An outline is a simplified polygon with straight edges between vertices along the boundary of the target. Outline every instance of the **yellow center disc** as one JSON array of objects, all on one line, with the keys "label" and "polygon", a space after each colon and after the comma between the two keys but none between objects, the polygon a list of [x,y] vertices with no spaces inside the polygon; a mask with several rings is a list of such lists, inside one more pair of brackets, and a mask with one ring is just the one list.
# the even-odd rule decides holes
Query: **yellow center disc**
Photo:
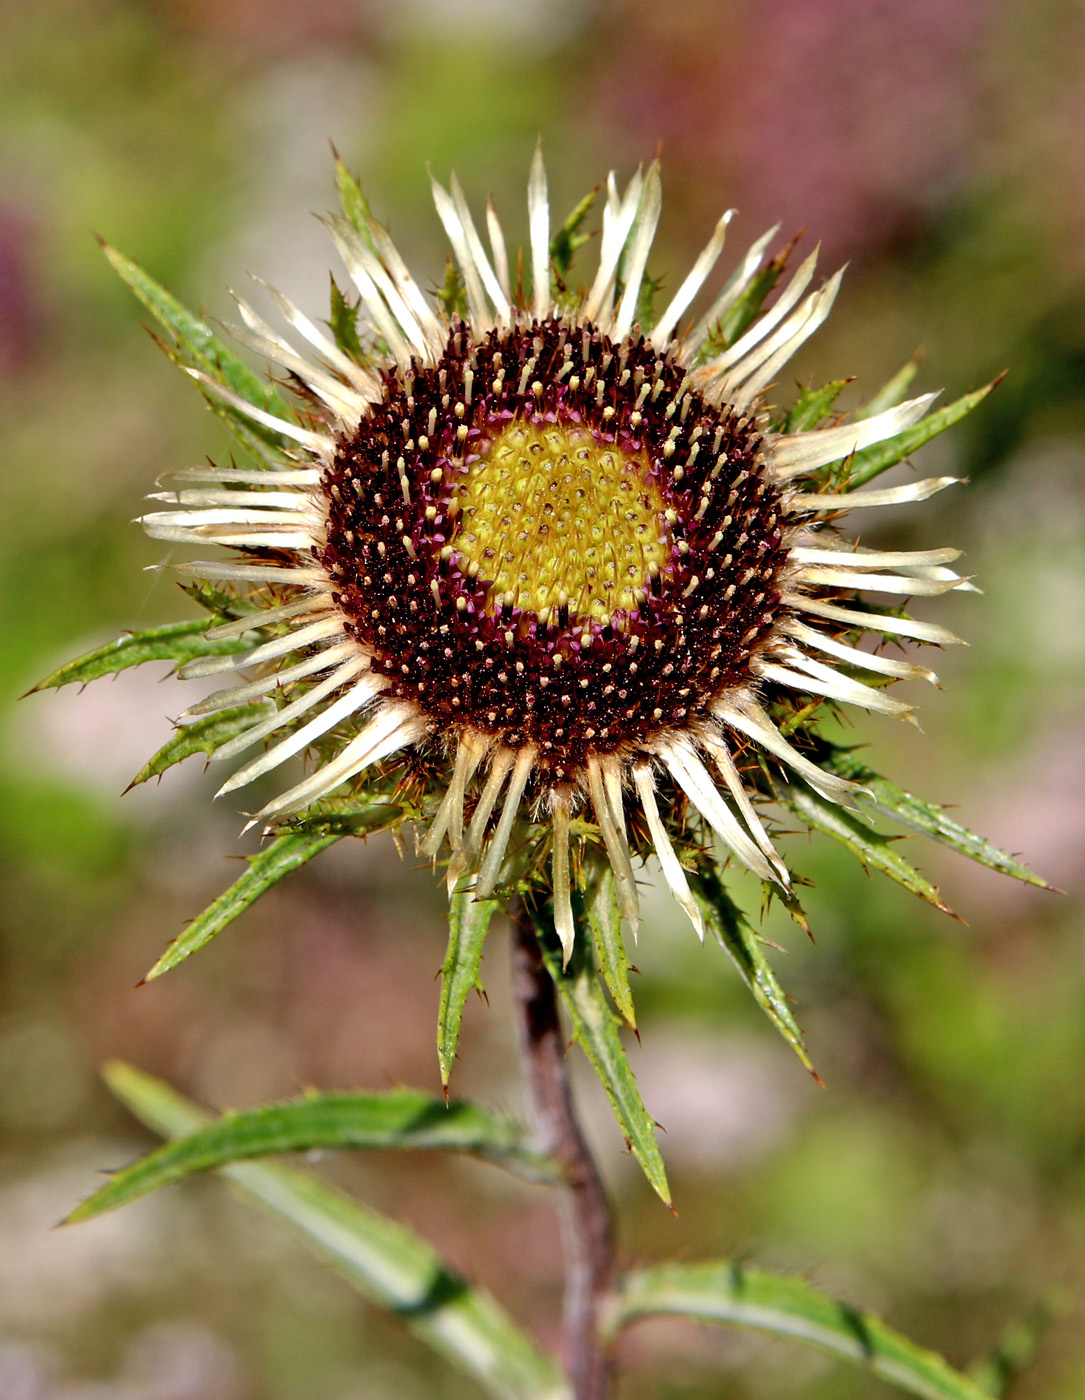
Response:
[{"label": "yellow center disc", "polygon": [[538,614],[543,623],[561,608],[604,625],[619,611],[632,611],[642,602],[650,575],[663,568],[670,554],[665,519],[665,504],[645,454],[606,443],[574,424],[535,424],[514,420],[496,436],[459,486],[451,504],[461,523],[453,542],[464,569],[492,585],[491,600],[495,609],[505,604]]}]

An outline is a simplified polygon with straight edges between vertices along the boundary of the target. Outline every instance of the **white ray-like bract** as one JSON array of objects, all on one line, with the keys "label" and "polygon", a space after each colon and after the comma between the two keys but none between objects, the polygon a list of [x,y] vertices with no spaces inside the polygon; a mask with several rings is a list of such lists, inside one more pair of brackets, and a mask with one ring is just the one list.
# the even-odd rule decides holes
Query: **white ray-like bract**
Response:
[{"label": "white ray-like bract", "polygon": [[180,717],[180,724],[192,723],[209,714],[252,701],[280,688],[284,688],[349,659],[357,652],[352,643],[343,643],[337,646],[324,649],[291,666],[271,672],[256,680],[220,691],[189,707]]},{"label": "white ray-like bract", "polygon": [[231,325],[226,325],[233,337],[254,350],[295,373],[318,394],[337,416],[344,428],[351,427],[358,419],[369,401],[329,372],[315,366],[273,331],[243,299],[233,294],[247,329]]},{"label": "white ray-like bract", "polygon": [[725,396],[738,407],[745,408],[773,381],[779,369],[788,362],[801,346],[827,319],[839,290],[843,275],[842,268],[820,289],[808,297],[793,315],[786,320],[774,334],[757,346],[756,352],[735,365],[724,379],[722,389]]},{"label": "white ray-like bract", "polygon": [[666,348],[679,321],[701,289],[719,258],[725,244],[727,229],[736,212],[732,209],[725,212],[718,222],[713,236],[668,306],[659,317],[649,337],[650,342],[658,349],[662,350]]},{"label": "white ray-like bract", "polygon": [[[551,306],[550,283],[550,225],[548,192],[544,162],[540,145],[536,151],[532,164],[528,188],[529,229],[533,288],[533,313],[536,320],[544,320],[550,313]],[[507,260],[503,290],[508,285]],[[503,249],[503,237],[500,241]]]},{"label": "white ray-like bract", "polygon": [[316,349],[322,358],[336,368],[369,402],[380,393],[378,381],[347,355],[314,324],[290,299],[258,277],[254,277],[255,281],[264,288],[275,302],[284,319],[298,331],[306,341]]},{"label": "white ray-like bract", "polygon": [[262,808],[254,820],[267,822],[302,810],[367,768],[418,742],[425,735],[426,726],[409,707],[401,704],[389,704],[377,712],[369,724],[333,759],[304,781],[296,785]]},{"label": "white ray-like bract", "polygon": [[490,240],[494,271],[503,293],[508,300],[512,298],[507,247],[504,234],[491,197],[487,203],[487,229]]},{"label": "white ray-like bract", "polygon": [[550,798],[550,818],[552,841],[551,867],[554,898],[554,922],[566,963],[573,950],[575,939],[575,924],[572,906],[572,889],[570,869],[570,838],[569,831],[571,802],[566,788],[553,789]]},{"label": "white ray-like bract", "polygon": [[188,367],[184,370],[208,392],[253,421],[296,442],[322,460],[330,458],[335,451],[335,441],[331,436],[313,432],[255,406],[204,372],[195,368]]},{"label": "white ray-like bract", "polygon": [[613,172],[608,177],[601,239],[600,262],[596,277],[582,308],[580,320],[609,326],[613,295],[622,254],[627,244],[636,214],[643,184],[643,175],[639,171],[628,187],[624,197],[619,197]]},{"label": "white ray-like bract", "polygon": [[690,890],[688,880],[674,849],[659,811],[655,793],[655,785],[650,766],[644,762],[633,765],[633,778],[658,860],[669,889],[679,906],[686,912],[703,942],[705,932],[703,917]]},{"label": "white ray-like bract", "polygon": [[243,653],[200,658],[185,664],[180,672],[183,679],[191,679],[262,664],[303,647],[328,638],[343,635],[341,619],[333,615],[286,634]]},{"label": "white ray-like bract", "polygon": [[886,506],[923,501],[952,485],[961,484],[961,478],[941,477],[928,479],[900,487],[821,494],[797,493],[790,498],[791,510],[823,513],[835,511],[849,511],[857,508]]},{"label": "white ray-like bract", "polygon": [[[736,861],[764,880],[788,889],[789,877],[739,768],[745,754],[754,750],[834,803],[851,803],[854,786],[817,766],[784,737],[765,706],[774,699],[811,695],[907,719],[913,708],[857,676],[938,682],[928,668],[852,645],[863,632],[942,645],[959,640],[939,625],[868,609],[853,597],[868,591],[906,598],[972,587],[950,568],[957,550],[877,551],[852,545],[819,519],[854,509],[922,501],[956,482],[951,476],[886,488],[821,493],[796,480],[900,434],[923,418],[935,395],[928,394],[850,423],[772,436],[761,398],[784,365],[831,312],[841,273],[811,292],[817,253],[806,259],[773,303],[729,346],[715,338],[724,318],[753,285],[776,229],[758,239],[691,327],[682,323],[718,263],[734,211],[727,212],[652,328],[636,325],[663,203],[659,165],[653,162],[621,191],[612,174],[606,184],[597,270],[586,293],[566,293],[551,275],[551,206],[541,151],[536,151],[527,186],[529,293],[512,284],[505,236],[491,202],[486,209],[487,254],[457,178],[432,189],[462,283],[466,315],[461,322],[424,294],[384,228],[366,215],[356,226],[338,215],[325,221],[360,297],[370,358],[360,365],[280,292],[268,290],[281,315],[309,350],[299,350],[239,297],[238,340],[296,377],[313,397],[303,422],[288,420],[255,406],[199,370],[190,371],[208,394],[293,444],[280,461],[265,468],[193,466],[168,474],[181,485],[151,497],[165,507],[141,517],[152,537],[183,545],[214,542],[247,551],[239,559],[176,565],[184,576],[225,584],[239,596],[241,614],[211,629],[216,640],[257,636],[248,651],[200,658],[183,667],[185,677],[233,674],[232,684],[184,713],[183,724],[264,698],[270,704],[213,754],[220,763],[278,736],[222,785],[221,794],[246,785],[315,745],[326,756],[316,770],[263,807],[254,820],[272,825],[428,738],[448,755],[446,787],[418,849],[434,861],[448,842],[450,888],[473,873],[477,898],[496,893],[519,842],[516,823],[530,819],[549,827],[555,927],[567,958],[574,940],[573,907],[582,813],[594,826],[614,876],[619,910],[635,934],[640,910],[629,832],[642,842],[645,826],[668,888],[703,938],[705,925],[661,806],[685,799]],[[595,729],[571,710],[580,745],[575,771],[553,775],[538,744],[507,745],[500,727],[465,713],[462,722],[442,729],[422,699],[397,693],[377,643],[359,640],[324,559],[330,529],[329,476],[343,444],[381,406],[389,377],[441,366],[451,338],[465,334],[468,345],[553,324],[561,331],[561,354],[549,370],[529,359],[519,392],[537,391],[544,372],[569,385],[591,381],[585,336],[609,336],[620,361],[634,341],[676,368],[681,388],[654,408],[662,383],[648,374],[631,384],[637,422],[652,412],[680,424],[698,394],[716,412],[759,423],[759,476],[775,496],[786,548],[774,621],[753,648],[743,678],[711,694],[681,725],[650,724],[620,744],[592,746]],[[415,559],[416,546],[395,514],[415,499],[400,457],[400,478],[383,527]],[[471,403],[472,372],[466,350],[463,401],[434,406],[424,442],[437,431],[443,408],[462,417]],[[627,612],[659,588],[660,562],[647,556],[643,574]],[[570,594],[557,586],[536,620],[540,630],[569,608]],[[441,602],[446,576],[437,568],[410,584]],[[540,515],[522,534],[534,549],[542,538]],[[682,588],[683,603],[704,587],[700,571]],[[504,633],[510,666],[517,663],[512,627]],[[458,547],[455,535],[439,557],[443,568]],[[338,726],[347,734],[337,751],[328,741]],[[706,560],[712,570],[729,566],[729,555]],[[672,469],[693,464],[697,444]],[[498,614],[516,594],[493,600]],[[606,420],[602,379],[596,400]],[[579,646],[593,642],[586,622]]]},{"label": "white ray-like bract", "polygon": [[206,636],[211,639],[223,639],[241,636],[254,629],[292,620],[304,614],[325,611],[334,605],[330,596],[306,594],[290,603],[258,609],[230,622],[218,625],[208,630]]},{"label": "white ray-like bract", "polygon": [[694,363],[709,342],[711,336],[727,313],[748,289],[761,265],[766,250],[780,228],[776,224],[750,247],[739,266],[721,289],[710,307],[684,340],[682,358],[684,363]]},{"label": "white ray-like bract", "polygon": [[[707,822],[741,863],[765,880],[780,880],[780,873],[770,865],[764,853],[747,833],[727,806],[714,780],[689,742],[671,741],[660,747],[659,754],[669,772]],[[781,882],[787,883],[786,874]]]},{"label": "white ray-like bract", "polygon": [[769,464],[776,479],[783,481],[828,465],[894,436],[919,421],[938,394],[926,394],[873,417],[834,428],[816,430],[778,437],[769,452]]},{"label": "white ray-like bract", "polygon": [[[737,341],[698,372],[707,383],[722,376],[739,364],[752,365],[767,357],[774,347],[773,341],[765,339],[799,300],[814,275],[818,254],[816,248],[798,268],[787,287],[780,295],[771,310],[754,322],[753,326]],[[753,354],[756,346],[757,358]]]},{"label": "white ray-like bract", "polygon": [[621,339],[628,335],[635,317],[645,270],[662,209],[662,186],[658,162],[652,162],[645,178],[642,194],[643,207],[640,211],[625,259],[623,270],[626,278],[626,286],[609,328],[609,334],[615,339]]}]

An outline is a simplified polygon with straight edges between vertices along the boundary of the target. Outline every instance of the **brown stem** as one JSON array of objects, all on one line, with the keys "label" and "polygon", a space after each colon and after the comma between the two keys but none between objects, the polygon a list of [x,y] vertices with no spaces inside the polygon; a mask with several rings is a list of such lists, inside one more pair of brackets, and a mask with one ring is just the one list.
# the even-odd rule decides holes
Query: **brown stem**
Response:
[{"label": "brown stem", "polygon": [[561,1164],[563,1181],[557,1189],[565,1265],[562,1358],[577,1400],[605,1400],[611,1391],[612,1357],[601,1339],[601,1314],[614,1277],[614,1242],[610,1212],[600,1177],[575,1115],[554,984],[546,969],[532,915],[522,901],[513,911],[513,983],[522,1065],[541,1147]]}]

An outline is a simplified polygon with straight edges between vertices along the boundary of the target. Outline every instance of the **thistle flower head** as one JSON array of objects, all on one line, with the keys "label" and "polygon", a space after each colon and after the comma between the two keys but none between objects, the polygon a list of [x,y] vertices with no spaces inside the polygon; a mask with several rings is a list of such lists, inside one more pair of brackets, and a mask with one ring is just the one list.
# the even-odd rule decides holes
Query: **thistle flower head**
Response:
[{"label": "thistle flower head", "polygon": [[637,174],[623,191],[607,180],[597,268],[587,289],[568,289],[553,233],[543,160],[537,154],[528,185],[530,292],[513,278],[499,221],[487,210],[487,249],[457,181],[433,193],[456,263],[444,293],[432,300],[413,278],[386,231],[361,208],[328,226],[359,295],[365,326],[331,338],[277,291],[271,293],[298,343],[289,341],[242,301],[237,338],[288,371],[304,407],[296,417],[277,415],[198,369],[192,371],[216,401],[289,447],[256,467],[193,467],[142,523],[155,539],[231,547],[235,556],[180,567],[244,600],[238,616],[214,629],[219,639],[264,629],[250,650],[191,662],[186,674],[231,674],[230,686],[187,711],[187,721],[269,696],[277,702],[216,750],[219,761],[249,755],[220,791],[236,790],[316,744],[323,761],[255,814],[254,821],[277,824],[379,765],[416,753],[435,796],[422,853],[450,852],[449,884],[472,877],[477,899],[499,888],[518,819],[533,822],[549,855],[556,928],[567,951],[572,946],[575,855],[582,840],[598,840],[614,873],[621,912],[634,931],[639,911],[632,858],[654,848],[670,890],[700,931],[703,923],[676,845],[677,813],[704,825],[741,864],[785,891],[791,880],[758,811],[765,773],[781,770],[831,803],[849,803],[855,787],[782,732],[777,716],[819,698],[907,719],[912,708],[885,693],[884,680],[934,676],[916,664],[857,648],[859,633],[940,643],[956,640],[944,629],[856,599],[858,593],[898,600],[964,586],[949,566],[957,550],[877,553],[843,538],[838,525],[845,510],[920,500],[950,484],[948,477],[885,490],[839,490],[848,473],[825,470],[894,438],[922,420],[933,396],[919,397],[847,423],[828,418],[831,398],[804,424],[773,419],[764,396],[791,356],[828,317],[841,274],[815,287],[815,252],[763,312],[765,235],[717,289],[713,277],[731,214],[725,214],[689,274],[653,321],[647,265],[662,205],[659,166]]}]

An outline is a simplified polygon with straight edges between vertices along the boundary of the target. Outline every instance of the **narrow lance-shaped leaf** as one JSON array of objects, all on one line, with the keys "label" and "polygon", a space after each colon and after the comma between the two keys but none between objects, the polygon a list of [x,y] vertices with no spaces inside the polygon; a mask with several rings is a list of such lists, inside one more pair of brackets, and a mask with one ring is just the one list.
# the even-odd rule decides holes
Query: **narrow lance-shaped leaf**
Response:
[{"label": "narrow lance-shaped leaf", "polygon": [[[272,467],[280,461],[282,453],[289,451],[292,445],[287,439],[262,424],[254,422],[250,417],[209,390],[206,385],[200,383],[199,388],[210,411],[221,420],[234,437],[259,466]],[[152,333],[152,337],[174,365],[185,371],[191,366],[191,359],[174,344],[168,343]]]},{"label": "narrow lance-shaped leaf", "polygon": [[564,278],[570,270],[576,252],[582,245],[590,240],[590,235],[582,232],[582,227],[595,203],[598,193],[597,187],[581,199],[552,237],[550,247],[550,260],[554,271],[558,278]]},{"label": "narrow lance-shaped leaf", "polygon": [[699,358],[707,359],[731,346],[752,324],[760,312],[765,301],[784,272],[791,254],[798,241],[797,236],[779,253],[772,257],[754,277],[747,288],[728,310],[718,324],[709,334]]},{"label": "narrow lance-shaped leaf", "polygon": [[857,453],[845,463],[841,471],[841,487],[848,490],[856,489],[899,463],[968,414],[987,396],[1000,380],[1001,376],[989,384],[964,396],[941,410],[929,414],[919,422],[896,436]]},{"label": "narrow lance-shaped leaf", "polygon": [[910,891],[946,913],[956,917],[942,899],[937,889],[894,849],[895,841],[874,829],[862,818],[808,789],[795,787],[780,787],[779,800],[798,815],[807,824],[827,834],[848,848],[864,866],[873,866]]},{"label": "narrow lance-shaped leaf", "polygon": [[[171,355],[182,364],[198,368],[257,408],[280,417],[290,417],[289,406],[270,382],[250,370],[215,334],[207,323],[192,313],[133,261],[103,242],[103,250],[114,268],[139,299],[174,338]],[[276,447],[286,445],[284,438],[244,419],[245,433]],[[236,417],[233,410],[221,405],[212,405],[229,419]]]},{"label": "narrow lance-shaped leaf", "polygon": [[333,276],[330,280],[330,316],[328,324],[338,348],[361,365],[366,358],[362,348],[357,328],[360,306],[357,302],[351,303],[340,289]]},{"label": "narrow lance-shaped leaf", "polygon": [[684,1265],[664,1265],[635,1272],[624,1279],[614,1307],[614,1330],[648,1315],[673,1314],[740,1327],[800,1341],[859,1366],[921,1400],[990,1400],[990,1395],[949,1365],[941,1356],[914,1343],[876,1317],[826,1295],[804,1279],[779,1275],[734,1261]]},{"label": "narrow lance-shaped leaf", "polygon": [[656,318],[654,309],[655,301],[663,285],[662,279],[654,278],[646,273],[643,278],[637,302],[635,317],[636,324],[646,328],[654,325]]},{"label": "narrow lance-shaped leaf", "polygon": [[869,800],[878,810],[915,829],[922,831],[978,863],[1008,876],[1045,889],[1054,888],[1013,857],[951,818],[941,807],[918,798],[879,775],[865,765],[849,750],[833,746],[827,756],[819,760],[830,770],[859,784],[869,795]]},{"label": "narrow lance-shaped leaf", "polygon": [[557,1168],[530,1148],[522,1127],[468,1102],[447,1103],[417,1090],[398,1089],[381,1093],[313,1093],[302,1099],[225,1115],[220,1121],[171,1141],[111,1176],[107,1184],[70,1213],[67,1224],[87,1220],[181,1179],[235,1162],[290,1152],[347,1148],[455,1151],[483,1158],[534,1181],[555,1179]]},{"label": "narrow lance-shaped leaf", "polygon": [[296,816],[288,819],[277,829],[283,832],[314,835],[367,836],[417,817],[417,811],[409,801],[396,800],[381,793],[371,796],[365,795],[369,790],[363,786],[358,792],[323,798]]},{"label": "narrow lance-shaped leaf", "polygon": [[919,369],[922,359],[922,353],[917,351],[905,365],[894,375],[865,403],[855,412],[854,417],[857,421],[869,418],[896,406],[903,401]]},{"label": "narrow lance-shaped leaf", "polygon": [[289,832],[364,837],[411,819],[417,819],[418,813],[410,802],[381,796],[362,797],[358,792],[341,796],[330,796],[322,799],[285,823],[283,829]]},{"label": "narrow lance-shaped leaf", "polygon": [[209,756],[218,748],[269,713],[269,701],[260,702],[212,713],[189,725],[180,726],[174,734],[140,770],[130,784],[131,788],[161,775],[172,766],[197,753]]},{"label": "narrow lance-shaped leaf", "polygon": [[450,319],[455,316],[465,317],[467,313],[466,291],[463,279],[450,253],[446,257],[445,277],[443,284],[436,292],[436,298],[443,308],[446,316]]},{"label": "narrow lance-shaped leaf", "polygon": [[205,580],[193,580],[180,583],[181,590],[213,617],[204,624],[210,628],[215,621],[234,620],[247,615],[252,616],[254,629],[260,626],[259,618],[254,616],[262,611],[261,605],[250,597],[228,592]]},{"label": "narrow lance-shaped leaf", "polygon": [[621,932],[621,917],[617,902],[615,883],[611,869],[607,864],[586,896],[586,919],[593,936],[600,968],[612,997],[624,1021],[631,1029],[635,1029],[635,1012],[628,974],[632,966],[627,956]]},{"label": "narrow lance-shaped leaf", "polygon": [[807,1069],[814,1072],[805,1048],[802,1032],[796,1021],[783,991],[767,958],[761,941],[741,910],[730,897],[718,873],[712,868],[706,867],[686,875],[707,925],[730,957],[758,1003]]},{"label": "narrow lance-shaped leaf", "polygon": [[256,855],[250,858],[248,867],[238,880],[213,902],[173,941],[147,974],[145,981],[153,980],[176,966],[207,944],[273,885],[341,838],[346,833],[316,829],[291,831],[274,839]]},{"label": "narrow lance-shaped leaf", "polygon": [[344,216],[367,243],[372,243],[368,223],[371,213],[369,204],[357,177],[353,175],[337,153],[335,153],[336,181]]},{"label": "narrow lance-shaped leaf", "polygon": [[198,618],[192,620],[124,634],[112,642],[63,665],[36,685],[31,693],[74,683],[83,684],[143,663],[163,660],[181,663],[200,656],[233,653],[244,649],[251,644],[244,638],[210,639],[204,635],[220,618]]},{"label": "narrow lance-shaped leaf", "polygon": [[402,818],[409,810],[402,804],[385,800],[363,801],[350,796],[325,799],[310,808],[249,861],[248,868],[237,881],[202,912],[168,948],[143,980],[149,981],[170,970],[204,946],[273,885],[343,837],[371,834]]},{"label": "narrow lance-shaped leaf", "polygon": [[[219,1169],[241,1195],[263,1206],[370,1301],[398,1316],[409,1330],[472,1377],[496,1400],[571,1400],[569,1387],[555,1366],[513,1322],[491,1295],[449,1271],[429,1244],[406,1227],[371,1210],[306,1173],[283,1166],[251,1162],[233,1164]],[[110,1088],[144,1123],[165,1136],[175,1137],[201,1130],[211,1121],[202,1111],[163,1084],[125,1065],[113,1064],[105,1072]]]},{"label": "narrow lance-shaped leaf", "polygon": [[843,379],[832,381],[817,388],[804,388],[792,406],[787,412],[778,430],[785,433],[794,433],[815,428],[830,414],[837,398],[849,381]]},{"label": "narrow lance-shaped leaf", "polygon": [[442,971],[437,1041],[442,1084],[448,1085],[456,1052],[464,1007],[471,990],[483,991],[480,969],[483,946],[493,917],[501,908],[500,902],[492,899],[475,900],[471,889],[457,889],[452,895],[449,919],[449,940]]},{"label": "narrow lance-shaped leaf", "polygon": [[621,1023],[608,1004],[597,978],[587,931],[580,927],[568,965],[563,968],[561,949],[553,928],[551,912],[538,907],[532,909],[546,966],[569,1015],[574,1040],[581,1046],[598,1076],[610,1102],[621,1131],[654,1190],[666,1204],[670,1204],[671,1194],[655,1132],[655,1125],[642,1100],[621,1036]]}]

